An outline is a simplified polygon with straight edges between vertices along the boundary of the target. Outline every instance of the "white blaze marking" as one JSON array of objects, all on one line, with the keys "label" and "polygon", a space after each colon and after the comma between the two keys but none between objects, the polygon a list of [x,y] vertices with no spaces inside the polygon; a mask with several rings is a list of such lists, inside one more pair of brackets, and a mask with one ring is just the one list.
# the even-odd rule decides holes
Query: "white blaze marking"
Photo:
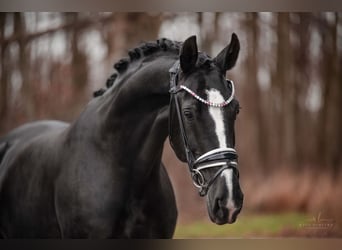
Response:
[{"label": "white blaze marking", "polygon": [[[220,148],[227,148],[225,128],[224,127],[224,123],[223,114],[221,108],[209,106],[209,112],[213,119],[215,124],[215,131],[218,138]],[[229,221],[231,221],[232,217],[233,214],[236,209],[235,204],[233,198],[233,170],[231,169],[226,169],[221,174],[225,179],[228,191],[228,198],[226,206],[228,208],[229,212]],[[208,101],[218,103],[220,103],[224,101],[223,97],[219,91],[215,89],[209,89],[211,90],[207,91],[208,97]]]},{"label": "white blaze marking", "polygon": [[[224,148],[226,148],[226,139],[222,112],[221,108],[209,106],[209,112],[213,119],[215,124],[215,128],[216,134],[218,138],[219,143],[219,147]],[[208,100],[211,102],[220,103],[224,101],[223,97],[218,90],[214,89],[209,89],[211,90],[207,91],[208,96]]]}]

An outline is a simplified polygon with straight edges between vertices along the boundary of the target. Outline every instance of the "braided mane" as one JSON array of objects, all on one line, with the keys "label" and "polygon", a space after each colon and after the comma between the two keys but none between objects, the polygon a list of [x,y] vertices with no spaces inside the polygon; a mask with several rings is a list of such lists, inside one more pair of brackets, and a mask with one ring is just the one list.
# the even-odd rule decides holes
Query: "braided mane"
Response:
[{"label": "braided mane", "polygon": [[92,96],[97,97],[103,95],[107,89],[111,87],[114,83],[118,75],[125,73],[130,63],[141,59],[141,58],[149,56],[157,52],[164,51],[168,51],[178,53],[181,47],[182,43],[177,41],[173,41],[165,38],[161,38],[153,42],[147,42],[143,43],[139,46],[128,51],[128,55],[129,57],[121,59],[117,62],[113,66],[116,71],[107,79],[106,84],[106,88],[102,88],[94,92]]}]

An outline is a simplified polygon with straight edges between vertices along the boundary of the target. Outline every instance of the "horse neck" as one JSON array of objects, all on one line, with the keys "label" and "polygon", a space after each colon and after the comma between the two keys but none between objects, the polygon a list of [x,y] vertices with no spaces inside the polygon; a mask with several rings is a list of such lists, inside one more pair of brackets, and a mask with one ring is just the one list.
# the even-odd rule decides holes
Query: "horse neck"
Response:
[{"label": "horse neck", "polygon": [[124,157],[119,161],[123,164],[134,169],[134,177],[140,178],[150,172],[154,166],[159,166],[164,142],[168,134],[169,94],[169,69],[173,64],[177,58],[174,56],[166,57],[164,56],[145,63],[141,62],[135,71],[128,69],[128,76],[123,75],[121,80],[113,86],[109,93],[104,96],[104,105],[99,112],[102,112],[104,118],[101,126],[106,138],[110,139],[111,153],[116,152],[119,157]]}]

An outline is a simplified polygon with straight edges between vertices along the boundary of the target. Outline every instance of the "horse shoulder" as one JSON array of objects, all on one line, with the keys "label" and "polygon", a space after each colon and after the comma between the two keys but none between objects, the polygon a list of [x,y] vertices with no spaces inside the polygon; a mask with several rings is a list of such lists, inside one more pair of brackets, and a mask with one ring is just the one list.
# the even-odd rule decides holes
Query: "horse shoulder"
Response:
[{"label": "horse shoulder", "polygon": [[[0,139],[0,184],[2,183],[8,171],[16,165],[18,160],[26,154],[28,159],[20,164],[25,166],[30,165],[32,158],[29,154],[33,151],[35,147],[45,149],[45,143],[44,138],[49,136],[49,131],[61,131],[68,127],[66,123],[55,121],[39,121],[25,124],[11,131]],[[37,143],[38,137],[39,139]]]},{"label": "horse shoulder", "polygon": [[[16,227],[17,223],[21,223],[28,222],[24,225],[29,226],[28,232],[33,235],[43,235],[47,234],[55,238],[58,233],[53,208],[53,196],[51,195],[56,171],[51,171],[51,169],[56,170],[56,165],[50,156],[54,154],[52,149],[58,146],[58,139],[68,125],[60,123],[56,126],[54,122],[36,123],[28,124],[14,130],[1,139],[9,145],[0,165],[0,199],[1,205],[0,212],[1,226]],[[7,218],[12,222],[6,224],[6,214],[12,218]],[[54,218],[48,222],[41,219],[49,217]],[[42,228],[35,228],[39,223]],[[13,209],[20,206],[22,210]],[[15,234],[21,233],[16,229]],[[47,228],[53,228],[48,231]]]},{"label": "horse shoulder", "polygon": [[[115,222],[119,217],[125,202],[125,191],[121,181],[122,175],[117,171],[115,172],[110,166],[109,159],[94,150],[87,150],[78,145],[74,147],[62,149],[65,161],[60,164],[64,164],[55,182],[55,208],[60,224],[61,229],[65,237],[98,238],[107,237],[111,237]],[[65,156],[72,153],[73,157]]]}]

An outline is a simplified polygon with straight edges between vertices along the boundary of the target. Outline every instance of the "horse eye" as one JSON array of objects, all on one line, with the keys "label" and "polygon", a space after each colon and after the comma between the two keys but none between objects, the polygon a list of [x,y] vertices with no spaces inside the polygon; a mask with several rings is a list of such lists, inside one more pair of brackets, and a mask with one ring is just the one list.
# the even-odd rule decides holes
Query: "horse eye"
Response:
[{"label": "horse eye", "polygon": [[194,117],[192,112],[189,110],[184,110],[184,116],[189,120],[193,120]]}]

